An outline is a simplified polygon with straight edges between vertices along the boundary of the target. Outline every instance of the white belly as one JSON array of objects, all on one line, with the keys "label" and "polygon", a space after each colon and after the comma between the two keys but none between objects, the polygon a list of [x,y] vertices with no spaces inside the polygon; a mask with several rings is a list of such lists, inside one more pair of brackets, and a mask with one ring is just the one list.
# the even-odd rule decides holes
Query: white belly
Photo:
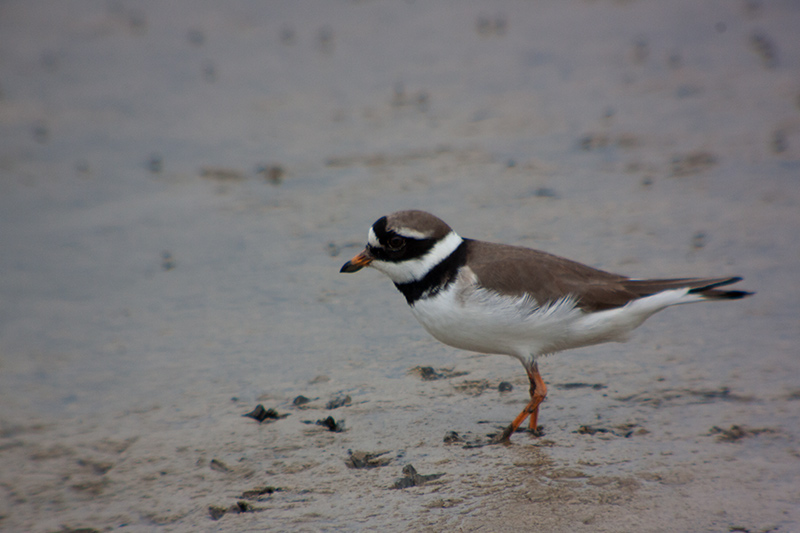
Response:
[{"label": "white belly", "polygon": [[433,297],[419,299],[412,307],[412,313],[428,332],[441,342],[457,348],[484,353],[496,353],[512,355],[525,361],[538,355],[611,341],[626,341],[629,333],[654,313],[670,305],[698,301],[683,289],[661,293],[637,300],[621,308],[591,313],[587,313],[576,307],[573,299],[567,298],[546,306],[539,306],[531,298],[506,296],[457,282]]},{"label": "white belly", "polygon": [[452,287],[431,298],[418,300],[412,308],[412,313],[431,335],[442,342],[457,348],[484,353],[502,353],[526,359],[530,356],[569,348],[564,343],[569,335],[570,325],[580,318],[583,312],[574,308],[574,302],[564,301],[547,308],[538,308],[531,299],[506,297],[480,290],[460,294]]}]

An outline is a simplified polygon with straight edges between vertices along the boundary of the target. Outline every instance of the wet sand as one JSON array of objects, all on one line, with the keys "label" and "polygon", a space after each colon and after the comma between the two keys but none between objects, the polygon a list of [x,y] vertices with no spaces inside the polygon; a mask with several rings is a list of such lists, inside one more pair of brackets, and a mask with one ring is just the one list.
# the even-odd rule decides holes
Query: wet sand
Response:
[{"label": "wet sand", "polygon": [[[611,2],[239,2],[4,2],[0,8],[0,529],[4,531],[623,531],[795,531],[800,529],[800,306],[797,299],[800,151],[800,53],[796,38],[800,9],[792,2],[687,2]],[[741,275],[752,299],[670,309],[652,318],[626,344],[609,344],[557,354],[539,364],[551,391],[541,410],[542,438],[518,432],[511,446],[481,446],[527,403],[526,374],[513,358],[460,352],[437,343],[416,323],[390,281],[373,270],[342,276],[338,268],[363,245],[369,225],[381,215],[406,207],[435,212],[464,236],[536,247],[604,269],[639,277]],[[243,418],[260,404],[276,418]]]}]

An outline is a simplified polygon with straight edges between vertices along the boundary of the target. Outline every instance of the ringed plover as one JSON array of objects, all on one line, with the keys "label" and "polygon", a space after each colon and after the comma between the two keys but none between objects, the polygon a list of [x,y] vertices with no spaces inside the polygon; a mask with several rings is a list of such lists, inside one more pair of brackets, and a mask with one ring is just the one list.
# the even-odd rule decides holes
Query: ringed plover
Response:
[{"label": "ringed plover", "polygon": [[750,292],[719,288],[741,281],[740,277],[657,279],[636,279],[604,271],[544,252],[526,248],[463,238],[440,219],[424,211],[409,210],[396,212],[378,219],[369,230],[366,248],[342,266],[341,272],[350,273],[369,266],[387,275],[406,299],[414,316],[433,337],[450,346],[480,353],[505,354],[515,357],[523,364],[530,382],[530,402],[495,441],[506,443],[526,418],[530,417],[529,427],[536,435],[539,407],[548,392],[537,365],[538,357],[564,350],[613,341],[625,341],[630,332],[655,313],[669,306],[712,300],[732,300],[750,296]]}]

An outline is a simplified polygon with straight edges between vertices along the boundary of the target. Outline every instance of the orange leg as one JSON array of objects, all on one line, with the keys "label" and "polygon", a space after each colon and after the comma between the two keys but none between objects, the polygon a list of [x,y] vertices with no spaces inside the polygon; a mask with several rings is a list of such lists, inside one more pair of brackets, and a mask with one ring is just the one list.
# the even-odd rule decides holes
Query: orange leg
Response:
[{"label": "orange leg", "polygon": [[510,443],[510,437],[523,423],[530,415],[529,427],[532,433],[537,434],[537,427],[539,406],[546,396],[547,392],[547,388],[545,383],[538,370],[536,363],[533,363],[530,369],[527,369],[530,385],[530,393],[531,401],[506,429],[504,430],[502,434],[495,438],[495,442],[507,444]]}]

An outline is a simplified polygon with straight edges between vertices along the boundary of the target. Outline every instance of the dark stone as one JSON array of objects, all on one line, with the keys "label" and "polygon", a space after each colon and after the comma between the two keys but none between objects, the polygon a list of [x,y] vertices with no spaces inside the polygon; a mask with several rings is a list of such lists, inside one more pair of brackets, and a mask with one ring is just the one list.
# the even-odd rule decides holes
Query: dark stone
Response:
[{"label": "dark stone", "polygon": [[343,419],[338,422],[331,416],[326,417],[328,418],[317,420],[315,425],[325,426],[330,432],[342,432],[346,430]]},{"label": "dark stone", "polygon": [[266,410],[262,404],[258,404],[254,410],[248,413],[241,416],[246,417],[252,418],[260,422],[267,420],[275,420],[283,418],[290,416],[287,414],[281,415],[273,408],[267,409]]},{"label": "dark stone", "polygon": [[326,405],[326,409],[333,410],[350,404],[352,400],[348,394],[344,396],[339,396],[335,397],[329,401]]},{"label": "dark stone", "polygon": [[310,402],[311,400],[303,395],[299,395],[292,402],[294,406],[298,407],[303,406]]},{"label": "dark stone", "polygon": [[357,469],[382,467],[387,465],[391,462],[392,458],[382,458],[382,456],[390,452],[387,451],[375,452],[352,451],[348,449],[348,457],[345,461],[346,467]]},{"label": "dark stone", "polygon": [[422,485],[428,482],[442,477],[444,473],[425,475],[420,475],[410,463],[409,465],[404,466],[402,470],[404,477],[398,479],[395,483],[392,488],[397,489],[403,489]]},{"label": "dark stone", "polygon": [[445,435],[443,441],[446,444],[450,444],[459,442],[463,442],[463,440],[459,434],[455,431],[448,431]]}]

